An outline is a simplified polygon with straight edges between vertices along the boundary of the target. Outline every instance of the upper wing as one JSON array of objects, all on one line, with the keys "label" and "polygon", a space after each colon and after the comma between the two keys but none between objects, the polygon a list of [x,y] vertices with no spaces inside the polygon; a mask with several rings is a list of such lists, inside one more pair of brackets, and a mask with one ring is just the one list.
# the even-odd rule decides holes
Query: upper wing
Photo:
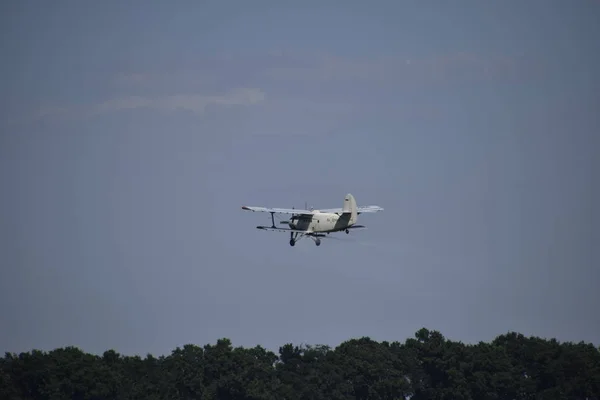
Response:
[{"label": "upper wing", "polygon": [[[371,206],[367,206],[357,207],[357,212],[358,214],[365,213],[372,213],[385,210],[382,207],[374,205],[369,205]],[[332,209],[328,209],[320,210],[320,212],[329,213],[342,213],[344,209],[340,208],[336,208]]]},{"label": "upper wing", "polygon": [[298,209],[276,208],[272,208],[253,206],[242,206],[242,209],[251,211],[256,212],[265,212],[285,214],[311,215],[315,213],[313,211]]}]

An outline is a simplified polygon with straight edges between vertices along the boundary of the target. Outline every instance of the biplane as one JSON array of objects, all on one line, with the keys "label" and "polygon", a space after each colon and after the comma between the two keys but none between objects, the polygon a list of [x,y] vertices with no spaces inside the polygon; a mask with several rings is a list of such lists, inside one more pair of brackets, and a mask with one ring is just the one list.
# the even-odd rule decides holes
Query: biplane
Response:
[{"label": "biplane", "polygon": [[[320,238],[325,237],[331,233],[345,231],[347,235],[353,229],[365,228],[365,225],[357,225],[358,215],[365,213],[372,213],[384,210],[382,207],[374,205],[358,207],[352,194],[347,194],[344,199],[343,207],[339,208],[317,210],[258,207],[260,206],[242,206],[242,209],[255,212],[266,212],[271,214],[272,226],[256,226],[257,229],[290,233],[290,246],[294,246],[302,237],[310,237],[315,243],[318,247],[321,243]],[[289,220],[280,221],[280,224],[287,224],[290,228],[276,227],[274,214],[286,214],[290,215]]]}]

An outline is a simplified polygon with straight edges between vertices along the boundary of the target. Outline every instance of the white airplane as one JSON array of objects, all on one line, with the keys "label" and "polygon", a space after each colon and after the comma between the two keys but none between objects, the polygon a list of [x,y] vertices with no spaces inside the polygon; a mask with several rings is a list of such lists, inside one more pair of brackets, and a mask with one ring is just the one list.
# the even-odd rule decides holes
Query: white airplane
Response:
[{"label": "white airplane", "polygon": [[[375,205],[358,207],[352,194],[347,194],[344,199],[343,208],[319,210],[306,210],[278,208],[272,208],[252,206],[242,206],[242,210],[247,210],[255,212],[267,212],[271,213],[272,226],[258,226],[255,228],[264,230],[284,232],[290,232],[290,246],[294,246],[296,242],[305,236],[312,238],[317,246],[321,245],[320,237],[324,237],[333,232],[345,231],[348,235],[350,229],[365,228],[363,225],[356,225],[359,213],[372,213],[384,210],[383,208]],[[290,221],[281,221],[282,224],[288,224],[289,228],[279,228],[275,226],[274,213],[283,214],[291,214]]]}]

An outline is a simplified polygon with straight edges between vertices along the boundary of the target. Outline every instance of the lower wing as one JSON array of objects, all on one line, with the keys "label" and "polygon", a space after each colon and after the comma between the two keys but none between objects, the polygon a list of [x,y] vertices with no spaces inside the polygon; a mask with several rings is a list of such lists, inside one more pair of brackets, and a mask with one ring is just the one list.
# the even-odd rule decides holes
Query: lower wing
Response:
[{"label": "lower wing", "polygon": [[257,226],[256,228],[258,229],[272,231],[285,232],[302,233],[309,234],[313,231],[301,230],[286,228],[281,228],[269,226]]},{"label": "lower wing", "polygon": [[[271,231],[284,232],[300,233],[307,234],[317,234],[327,233],[326,231],[322,232],[316,232],[305,230],[300,230],[288,228],[283,228],[268,226],[257,226],[256,228],[258,229]],[[359,229],[361,228],[366,229],[366,226],[362,225],[353,225],[346,228],[343,228],[338,231],[342,231],[346,229]],[[333,231],[331,232],[335,232],[337,231]]]}]

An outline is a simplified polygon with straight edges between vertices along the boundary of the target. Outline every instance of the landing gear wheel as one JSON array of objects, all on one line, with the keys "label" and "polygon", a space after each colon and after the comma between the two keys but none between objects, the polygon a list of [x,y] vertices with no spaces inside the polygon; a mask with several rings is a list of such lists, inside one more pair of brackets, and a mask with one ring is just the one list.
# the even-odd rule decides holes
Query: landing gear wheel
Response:
[{"label": "landing gear wheel", "polygon": [[347,228],[345,231],[346,234],[349,234],[349,230]]},{"label": "landing gear wheel", "polygon": [[315,241],[316,246],[320,246],[321,242],[321,241],[318,237]]},{"label": "landing gear wheel", "polygon": [[293,239],[291,239],[289,243],[291,245],[289,246],[294,246],[295,244],[295,240]]}]

